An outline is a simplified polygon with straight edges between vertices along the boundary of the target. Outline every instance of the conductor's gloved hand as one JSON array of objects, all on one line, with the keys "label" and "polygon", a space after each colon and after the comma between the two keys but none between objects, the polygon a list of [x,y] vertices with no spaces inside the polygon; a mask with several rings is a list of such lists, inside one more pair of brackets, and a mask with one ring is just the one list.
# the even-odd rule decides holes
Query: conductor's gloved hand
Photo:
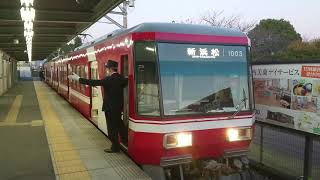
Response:
[{"label": "conductor's gloved hand", "polygon": [[73,73],[73,74],[68,76],[69,79],[72,80],[78,81],[80,78],[77,74]]}]

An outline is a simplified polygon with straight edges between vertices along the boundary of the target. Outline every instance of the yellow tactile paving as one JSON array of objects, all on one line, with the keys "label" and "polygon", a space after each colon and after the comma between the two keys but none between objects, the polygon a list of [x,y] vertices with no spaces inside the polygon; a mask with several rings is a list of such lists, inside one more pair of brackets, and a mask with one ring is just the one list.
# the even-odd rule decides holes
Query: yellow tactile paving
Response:
[{"label": "yellow tactile paving", "polygon": [[79,159],[75,160],[65,161],[61,161],[57,162],[56,166],[60,174],[72,173],[75,172],[86,171],[86,169],[81,160]]},{"label": "yellow tactile paving", "polygon": [[54,144],[69,143],[70,143],[70,140],[66,137],[62,137],[60,138],[49,139],[49,142],[47,143],[51,144],[49,145]]},{"label": "yellow tactile paving", "polygon": [[64,174],[59,177],[59,180],[85,180],[90,179],[90,177],[88,173],[84,172],[78,172],[74,173]]},{"label": "yellow tactile paving", "polygon": [[21,105],[23,97],[23,95],[17,95],[14,101],[11,106],[9,111],[4,122],[7,123],[11,124],[12,123],[16,123],[17,118]]},{"label": "yellow tactile paving", "polygon": [[79,155],[73,146],[59,119],[59,117],[54,110],[48,99],[46,95],[46,90],[49,90],[40,82],[34,82],[36,92],[40,108],[47,134],[50,149],[54,159],[52,159],[56,169],[56,173],[60,180],[91,180],[90,176],[85,166],[81,160]]},{"label": "yellow tactile paving", "polygon": [[56,164],[58,168],[71,167],[81,167],[85,168],[82,166],[82,161],[79,159],[73,159],[75,160],[63,161],[57,161]]},{"label": "yellow tactile paving", "polygon": [[65,151],[57,152],[53,152],[54,158],[55,158],[55,162],[58,163],[60,161],[66,161],[75,160],[79,159],[79,155],[73,150],[69,151]]},{"label": "yellow tactile paving", "polygon": [[74,150],[72,145],[69,141],[68,143],[54,144],[49,145],[51,146],[51,147],[54,152],[59,151],[65,151]]}]

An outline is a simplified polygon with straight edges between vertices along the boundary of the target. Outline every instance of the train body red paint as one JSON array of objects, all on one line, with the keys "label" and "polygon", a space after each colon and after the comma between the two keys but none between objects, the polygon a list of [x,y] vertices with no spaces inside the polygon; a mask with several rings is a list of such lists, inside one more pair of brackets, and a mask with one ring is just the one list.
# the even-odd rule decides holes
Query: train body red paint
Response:
[{"label": "train body red paint", "polygon": [[65,57],[60,57],[44,64],[46,82],[67,100],[89,120],[107,135],[104,113],[101,110],[103,91],[102,87],[92,87],[68,80],[67,76],[74,72],[84,78],[93,79],[101,79],[105,77],[105,63],[110,59],[119,62],[119,72],[128,78],[128,84],[125,94],[124,120],[128,128],[128,143],[127,148],[129,156],[137,163],[143,165],[147,164],[161,166],[195,160],[212,158],[217,159],[224,157],[229,153],[238,153],[247,151],[251,140],[254,118],[249,53],[249,40],[243,33],[235,31],[204,26],[156,23],[146,23],[124,31],[113,33],[102,39],[76,50]]}]

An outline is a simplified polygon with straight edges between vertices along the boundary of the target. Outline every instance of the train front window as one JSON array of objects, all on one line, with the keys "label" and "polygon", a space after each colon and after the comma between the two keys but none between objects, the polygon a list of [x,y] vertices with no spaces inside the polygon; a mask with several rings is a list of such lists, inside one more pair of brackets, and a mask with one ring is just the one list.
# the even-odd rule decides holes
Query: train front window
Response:
[{"label": "train front window", "polygon": [[248,80],[248,68],[246,50],[246,46],[232,46],[210,45],[178,44],[162,43],[158,43],[158,51],[160,70],[160,75],[163,101],[164,115],[202,114],[221,112],[228,112],[245,111],[250,109],[249,101]]},{"label": "train front window", "polygon": [[136,101],[137,110],[138,114],[142,115],[153,116],[160,116],[158,87],[159,81],[157,69],[157,65],[155,51],[155,42],[136,42],[135,45],[135,68],[136,90],[136,97],[137,103]]}]

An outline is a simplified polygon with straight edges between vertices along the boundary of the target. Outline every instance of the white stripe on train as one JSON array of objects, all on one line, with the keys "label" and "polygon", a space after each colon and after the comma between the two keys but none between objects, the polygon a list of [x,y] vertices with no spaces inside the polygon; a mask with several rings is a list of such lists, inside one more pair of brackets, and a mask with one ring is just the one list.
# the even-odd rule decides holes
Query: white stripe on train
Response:
[{"label": "white stripe on train", "polygon": [[61,84],[59,84],[59,88],[64,89],[62,90],[68,91],[68,86]]},{"label": "white stripe on train", "polygon": [[[227,120],[231,118],[224,116],[226,117],[216,117],[206,118],[194,119],[182,120],[178,120],[162,121],[158,121],[144,120],[134,119],[129,117],[130,120],[137,123],[143,123],[160,124],[164,124],[181,123],[189,122],[202,121],[206,121],[223,120]],[[239,119],[248,118],[252,118],[255,116],[251,115],[247,115],[243,116],[236,116],[232,119]]]},{"label": "white stripe on train", "polygon": [[215,129],[223,128],[238,127],[248,127],[252,126],[254,122],[254,118],[246,118],[244,119],[220,120],[214,121],[205,121],[201,122],[201,121],[189,123],[167,124],[154,124],[138,123],[131,121],[129,121],[129,128],[134,131],[137,132],[158,133],[171,133],[175,132],[192,131],[200,130]]}]

